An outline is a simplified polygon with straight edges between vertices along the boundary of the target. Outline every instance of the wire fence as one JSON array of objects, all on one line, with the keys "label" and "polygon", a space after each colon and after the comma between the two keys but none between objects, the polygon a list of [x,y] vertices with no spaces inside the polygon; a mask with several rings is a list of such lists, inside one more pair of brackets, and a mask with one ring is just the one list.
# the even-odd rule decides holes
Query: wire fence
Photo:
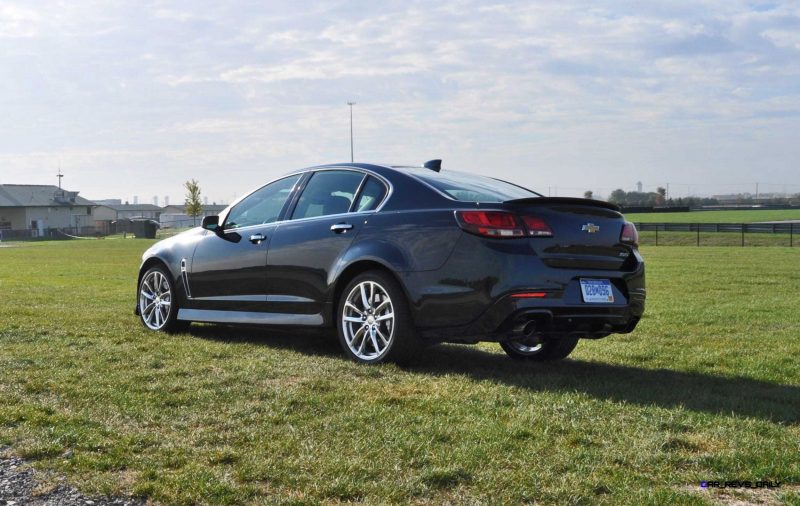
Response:
[{"label": "wire fence", "polygon": [[55,228],[33,229],[6,229],[0,230],[0,241],[48,240],[67,239],[73,237],[100,237],[106,235],[107,232],[97,227],[87,227],[69,227]]},{"label": "wire fence", "polygon": [[163,229],[183,229],[195,227],[200,225],[202,221],[202,217],[191,218],[166,219],[162,216],[160,223],[160,227]]},{"label": "wire fence", "polygon": [[794,247],[797,240],[797,235],[800,231],[800,223],[786,223],[635,223],[640,235],[640,244],[646,245],[665,246],[671,245],[678,246],[783,246]]},{"label": "wire fence", "polygon": [[105,227],[79,227],[47,228],[43,230],[31,229],[0,229],[0,243],[8,242],[83,239],[122,238],[151,238],[161,239],[173,236],[190,229],[191,225],[185,227],[174,227],[155,230],[155,235],[145,233],[132,229],[116,230]]}]

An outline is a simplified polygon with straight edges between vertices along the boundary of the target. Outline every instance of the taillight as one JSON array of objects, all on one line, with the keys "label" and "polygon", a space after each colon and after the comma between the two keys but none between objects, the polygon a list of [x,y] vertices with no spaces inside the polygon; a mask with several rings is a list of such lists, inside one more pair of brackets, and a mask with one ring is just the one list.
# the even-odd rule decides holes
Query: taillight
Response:
[{"label": "taillight", "polygon": [[547,292],[522,292],[520,293],[515,293],[510,296],[513,298],[547,298]]},{"label": "taillight", "polygon": [[462,229],[475,234],[489,237],[504,238],[523,237],[525,232],[521,225],[513,214],[499,211],[456,211],[455,215],[458,222]]},{"label": "taillight", "polygon": [[461,228],[468,232],[484,236],[496,238],[543,237],[552,237],[553,233],[551,228],[540,218],[532,216],[524,216],[520,217],[512,213],[501,211],[479,211],[456,211],[455,216]]},{"label": "taillight", "polygon": [[628,244],[638,245],[639,237],[638,232],[634,224],[630,222],[625,222],[621,232],[620,241],[624,243],[630,243]]},{"label": "taillight", "polygon": [[540,218],[533,216],[523,216],[522,219],[526,227],[529,236],[538,237],[553,237],[553,230],[548,226],[546,222]]}]

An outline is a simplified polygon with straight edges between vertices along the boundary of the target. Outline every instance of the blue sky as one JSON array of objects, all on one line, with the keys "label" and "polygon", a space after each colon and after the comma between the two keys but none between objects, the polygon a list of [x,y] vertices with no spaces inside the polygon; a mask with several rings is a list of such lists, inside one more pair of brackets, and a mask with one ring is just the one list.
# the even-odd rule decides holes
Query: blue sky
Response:
[{"label": "blue sky", "polygon": [[354,100],[356,161],[415,164],[442,157],[445,168],[500,176],[550,194],[579,195],[588,188],[603,196],[615,188],[633,189],[640,179],[648,190],[669,183],[673,196],[746,191],[800,191],[800,3],[726,0],[512,2],[439,1],[435,2],[223,2],[3,1],[0,10],[0,183],[53,183],[60,163],[66,186],[90,198],[138,198],[141,203],[169,194],[173,203],[182,199],[182,181],[196,177],[211,201],[227,201],[280,174],[309,165],[349,160],[348,100]]}]

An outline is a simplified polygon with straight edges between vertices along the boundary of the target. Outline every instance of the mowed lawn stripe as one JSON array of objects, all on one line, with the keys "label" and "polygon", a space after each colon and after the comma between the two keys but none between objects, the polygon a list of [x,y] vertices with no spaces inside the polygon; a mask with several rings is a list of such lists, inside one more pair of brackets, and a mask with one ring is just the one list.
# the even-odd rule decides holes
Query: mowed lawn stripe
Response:
[{"label": "mowed lawn stripe", "polygon": [[[332,335],[203,325],[173,337],[146,332],[133,314],[136,273],[141,253],[151,242],[122,239],[29,244],[0,250],[0,441],[38,466],[64,474],[85,493],[131,493],[169,504],[384,502],[464,502],[570,504],[708,503],[710,496],[698,493],[700,480],[772,478],[787,483],[800,483],[800,368],[798,272],[800,249],[644,248],[648,269],[648,309],[634,334],[582,342],[568,362],[532,366],[507,359],[496,345],[432,347],[415,367],[364,367],[345,361]],[[800,501],[797,491],[785,486],[779,495],[786,502]]]}]

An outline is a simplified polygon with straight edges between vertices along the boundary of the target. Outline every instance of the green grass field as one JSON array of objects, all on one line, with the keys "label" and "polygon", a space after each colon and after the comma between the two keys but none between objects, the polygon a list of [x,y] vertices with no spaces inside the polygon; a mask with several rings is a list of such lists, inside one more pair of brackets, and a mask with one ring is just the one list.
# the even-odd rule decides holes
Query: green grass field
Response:
[{"label": "green grass field", "polygon": [[800,209],[790,209],[788,210],[737,210],[715,211],[699,211],[672,213],[631,213],[625,215],[628,220],[637,223],[749,223],[769,221],[800,220]]},{"label": "green grass field", "polygon": [[[643,248],[648,265],[648,309],[635,333],[580,344],[571,359],[557,364],[521,364],[506,358],[497,345],[433,347],[415,367],[360,366],[343,359],[335,339],[317,335],[194,325],[190,333],[168,336],[145,332],[133,314],[135,277],[141,253],[151,242],[142,240],[33,243],[0,250],[0,444],[56,475],[64,475],[85,493],[134,494],[158,503],[191,504],[277,503],[308,504],[360,501],[368,503],[711,504],[719,500],[800,504],[800,290],[800,248]],[[698,487],[700,480],[781,480],[778,492],[706,492]]]}]

